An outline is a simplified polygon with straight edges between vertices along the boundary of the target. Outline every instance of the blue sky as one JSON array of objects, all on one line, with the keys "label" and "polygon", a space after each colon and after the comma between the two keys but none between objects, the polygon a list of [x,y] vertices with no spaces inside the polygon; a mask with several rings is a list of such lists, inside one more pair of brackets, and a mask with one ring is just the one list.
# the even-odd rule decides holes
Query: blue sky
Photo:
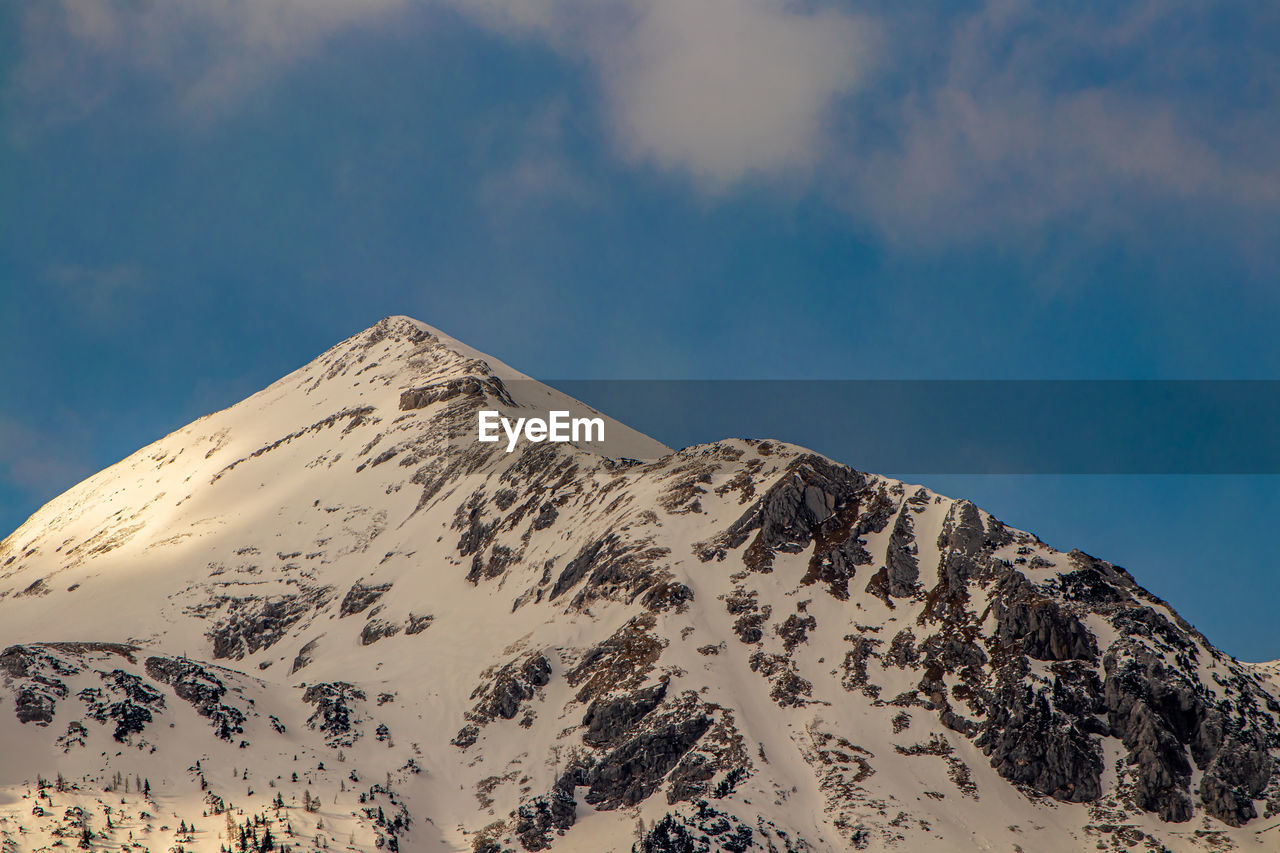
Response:
[{"label": "blue sky", "polygon": [[[388,313],[412,314],[540,378],[1280,378],[1280,53],[1280,7],[1262,3],[939,3],[903,4],[768,0],[292,0],[177,2],[34,0],[0,5],[0,527],[7,530],[72,483],[189,420],[238,400]],[[1271,538],[1280,492],[1274,477],[1073,477],[937,478],[929,485],[976,500],[1011,523],[1124,564],[1229,651],[1247,658],[1280,658],[1273,612],[1280,586]]]}]

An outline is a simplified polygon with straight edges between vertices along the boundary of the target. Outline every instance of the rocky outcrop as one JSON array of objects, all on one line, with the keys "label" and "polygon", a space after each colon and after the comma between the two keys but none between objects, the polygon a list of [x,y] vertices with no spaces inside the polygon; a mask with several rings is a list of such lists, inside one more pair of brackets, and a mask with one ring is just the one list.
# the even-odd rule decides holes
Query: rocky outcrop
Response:
[{"label": "rocky outcrop", "polygon": [[380,599],[392,587],[392,583],[372,584],[365,584],[361,582],[355,582],[350,588],[341,601],[339,609],[340,618],[361,613]]},{"label": "rocky outcrop", "polygon": [[1005,643],[1020,643],[1023,653],[1032,658],[1045,661],[1096,660],[1098,647],[1092,634],[1077,617],[1068,613],[1053,599],[1040,593],[1022,573],[1014,572],[1001,583],[998,600],[996,638]]},{"label": "rocky outcrop", "polygon": [[[537,688],[549,683],[552,668],[550,662],[543,653],[533,653],[520,661],[509,664],[498,670],[490,683],[477,689],[481,699],[473,709],[477,715],[489,719],[499,718],[509,720],[516,716],[522,703],[534,697]],[[478,693],[473,691],[473,699]]]},{"label": "rocky outcrop", "polygon": [[1002,777],[1058,799],[1070,802],[1094,801],[1101,793],[1102,754],[1099,745],[1068,716],[1054,709],[1047,692],[1019,683],[1005,685],[996,698],[989,721],[976,742],[991,759],[992,766]]},{"label": "rocky outcrop", "polygon": [[583,774],[581,783],[589,787],[584,799],[588,803],[602,810],[633,806],[643,801],[656,791],[666,775],[711,727],[712,719],[704,713],[674,716],[649,727],[628,739],[610,752]]},{"label": "rocky outcrop", "polygon": [[225,614],[206,635],[211,639],[214,659],[242,660],[245,656],[270,647],[285,637],[293,626],[329,602],[332,594],[331,588],[323,587],[292,594],[267,597],[222,598],[213,602],[217,607],[226,606]]},{"label": "rocky outcrop", "polygon": [[401,411],[410,411],[424,408],[438,402],[453,400],[460,397],[474,398],[479,403],[488,395],[509,405],[515,405],[505,387],[495,376],[463,376],[430,385],[410,389],[401,393],[399,407]]},{"label": "rocky outcrop", "polygon": [[1208,813],[1230,826],[1241,826],[1258,816],[1253,800],[1262,797],[1272,777],[1274,763],[1271,755],[1255,736],[1244,735],[1228,737],[1208,767],[1199,787],[1199,797]]},{"label": "rocky outcrop", "polygon": [[615,742],[658,706],[666,696],[667,681],[629,694],[598,699],[591,703],[582,721],[584,742],[593,747],[605,747]]},{"label": "rocky outcrop", "polygon": [[918,550],[915,539],[912,516],[908,508],[904,507],[897,517],[890,537],[886,554],[886,582],[888,595],[897,598],[907,597],[913,594],[918,586],[919,573]]},{"label": "rocky outcrop", "polygon": [[[868,564],[871,560],[860,537],[870,531],[883,529],[889,514],[888,502],[869,489],[867,476],[814,455],[798,457],[789,467],[787,472],[718,538],[723,548],[734,549],[746,542],[752,533],[756,534],[742,556],[746,565],[756,571],[771,572],[774,555],[778,553],[798,553],[813,543],[815,548],[806,581],[825,579],[836,598],[848,598],[847,583],[855,566]],[[709,559],[715,550],[703,551],[702,559]]]},{"label": "rocky outcrop", "polygon": [[102,723],[114,722],[113,738],[118,742],[125,742],[130,735],[142,732],[164,705],[163,696],[138,676],[120,669],[99,673],[104,683],[103,688],[89,687],[81,690],[77,696],[85,703],[87,716]]},{"label": "rocky outcrop", "polygon": [[479,735],[480,728],[497,719],[510,720],[515,718],[527,701],[538,695],[538,690],[549,682],[552,671],[551,661],[541,652],[533,652],[486,672],[483,681],[472,691],[471,698],[477,702],[466,714],[467,724],[463,726],[450,742],[463,750],[474,744]]},{"label": "rocky outcrop", "polygon": [[356,703],[366,700],[364,691],[348,683],[340,682],[318,683],[307,686],[301,700],[315,709],[306,722],[308,728],[322,732],[330,746],[351,746],[360,735],[356,725],[361,721],[356,715]]},{"label": "rocky outcrop", "polygon": [[145,671],[152,679],[170,686],[179,698],[191,704],[200,715],[210,720],[218,737],[230,741],[234,735],[242,734],[245,715],[241,710],[222,701],[228,692],[225,684],[208,668],[190,660],[153,656],[147,658],[144,663]]},{"label": "rocky outcrop", "polygon": [[549,794],[533,798],[520,806],[515,816],[514,833],[526,851],[539,851],[551,847],[552,833],[557,830],[564,832],[575,824],[577,803],[574,797],[574,787],[578,780],[576,769],[572,770],[559,778]]}]

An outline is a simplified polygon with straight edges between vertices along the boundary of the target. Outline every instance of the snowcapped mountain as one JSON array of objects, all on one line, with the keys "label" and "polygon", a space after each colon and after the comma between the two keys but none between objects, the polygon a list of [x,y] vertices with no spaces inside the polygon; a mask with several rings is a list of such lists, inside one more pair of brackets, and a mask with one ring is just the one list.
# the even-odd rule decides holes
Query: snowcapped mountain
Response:
[{"label": "snowcapped mountain", "polygon": [[521,443],[514,452],[472,440],[480,408],[521,413],[582,406],[413,319],[389,317],[252,397],[163,438],[53,500],[0,545],[0,849],[193,850],[713,851],[1208,849],[1280,850],[1280,674],[1227,657],[1122,569],[1079,552],[1061,553],[964,502],[846,467],[782,442],[733,439],[675,451],[607,419],[608,446]]}]

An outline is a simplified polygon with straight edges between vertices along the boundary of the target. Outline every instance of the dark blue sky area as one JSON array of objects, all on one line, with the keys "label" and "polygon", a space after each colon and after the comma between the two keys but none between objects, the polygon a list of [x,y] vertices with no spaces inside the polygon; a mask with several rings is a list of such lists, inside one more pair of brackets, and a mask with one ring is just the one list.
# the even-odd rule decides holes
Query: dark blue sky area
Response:
[{"label": "dark blue sky area", "polygon": [[[193,418],[237,401],[386,314],[411,314],[535,376],[587,378],[1280,379],[1280,154],[1279,12],[1256,3],[1168,4],[1115,11],[1110,4],[937,4],[737,2],[584,4],[532,1],[141,4],[6,3],[0,11],[0,527],[8,530],[74,482]],[[1245,658],[1280,658],[1273,612],[1280,586],[1271,540],[1280,488],[1273,476],[1058,477],[920,477],[1064,548],[1078,546],[1126,566],[1227,650]]]}]

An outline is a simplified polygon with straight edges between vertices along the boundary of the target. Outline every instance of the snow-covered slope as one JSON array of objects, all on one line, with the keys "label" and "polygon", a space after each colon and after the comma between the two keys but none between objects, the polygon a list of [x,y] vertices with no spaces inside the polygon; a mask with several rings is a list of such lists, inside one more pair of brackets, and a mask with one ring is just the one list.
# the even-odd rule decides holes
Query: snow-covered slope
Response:
[{"label": "snow-covered slope", "polygon": [[278,847],[293,849],[746,851],[1280,848],[1280,777],[1271,766],[1280,738],[1275,669],[1228,658],[1120,569],[1078,552],[1062,553],[962,502],[854,470],[777,441],[731,440],[674,451],[609,420],[607,445],[523,444],[514,452],[472,440],[478,408],[534,413],[582,406],[414,320],[388,318],[245,401],[172,434],[58,497],[0,545],[0,851],[38,850],[60,841],[93,849],[202,850]]}]

